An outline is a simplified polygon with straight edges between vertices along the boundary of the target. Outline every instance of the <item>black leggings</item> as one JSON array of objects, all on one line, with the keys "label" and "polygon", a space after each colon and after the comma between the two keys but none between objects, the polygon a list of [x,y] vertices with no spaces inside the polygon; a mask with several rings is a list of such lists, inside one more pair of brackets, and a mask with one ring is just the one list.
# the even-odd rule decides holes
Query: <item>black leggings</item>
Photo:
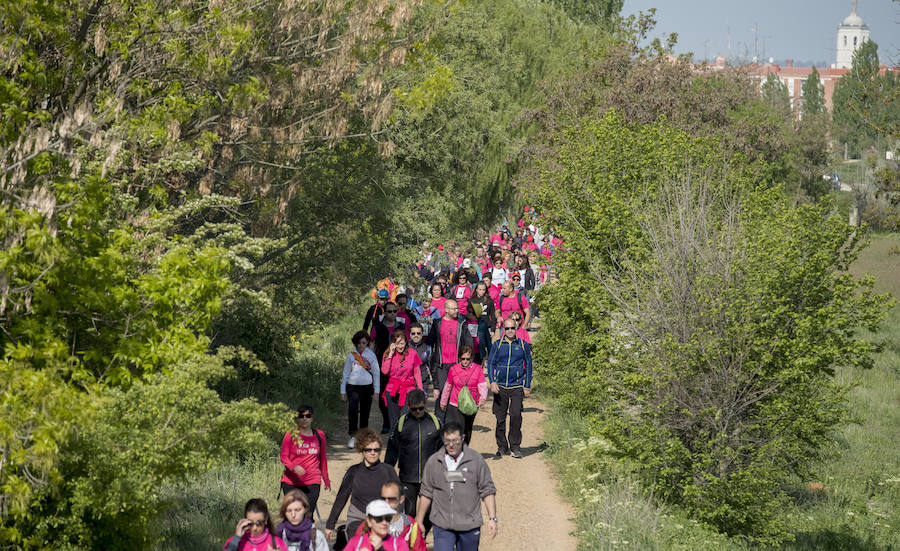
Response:
[{"label": "black leggings", "polygon": [[348,404],[348,411],[349,435],[354,435],[358,429],[368,427],[369,415],[374,392],[374,385],[355,385],[347,384],[346,388]]},{"label": "black leggings", "polygon": [[320,484],[302,485],[294,486],[282,481],[281,484],[283,494],[286,495],[293,490],[298,490],[305,494],[309,501],[310,505],[310,511],[314,513],[320,493],[321,488]]},{"label": "black leggings", "polygon": [[462,414],[457,407],[448,403],[445,413],[445,423],[455,421],[464,427],[464,440],[466,445],[470,444],[476,414],[468,415]]}]

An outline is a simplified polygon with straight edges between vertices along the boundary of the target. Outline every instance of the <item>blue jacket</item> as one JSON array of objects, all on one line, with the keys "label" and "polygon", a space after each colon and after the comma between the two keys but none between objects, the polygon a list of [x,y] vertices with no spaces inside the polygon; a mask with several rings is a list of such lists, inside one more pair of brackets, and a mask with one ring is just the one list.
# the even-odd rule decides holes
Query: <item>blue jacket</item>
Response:
[{"label": "blue jacket", "polygon": [[532,364],[531,345],[518,338],[511,343],[502,338],[492,344],[488,361],[488,377],[490,383],[495,383],[504,388],[517,388],[522,387],[530,389],[532,376]]}]

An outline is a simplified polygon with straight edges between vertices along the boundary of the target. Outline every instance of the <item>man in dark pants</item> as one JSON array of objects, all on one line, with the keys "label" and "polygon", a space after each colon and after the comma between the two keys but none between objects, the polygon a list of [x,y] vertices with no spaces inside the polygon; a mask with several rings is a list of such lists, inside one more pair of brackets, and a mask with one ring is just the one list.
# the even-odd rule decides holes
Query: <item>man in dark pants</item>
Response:
[{"label": "man in dark pants", "polygon": [[[392,466],[397,465],[402,486],[402,492],[405,497],[404,504],[406,514],[415,517],[417,501],[425,463],[432,454],[441,448],[440,423],[435,415],[426,411],[426,395],[424,391],[416,389],[409,392],[407,402],[410,412],[401,416],[397,424],[393,427],[389,437],[384,462]],[[426,515],[424,528],[426,535],[430,528],[430,521]]]},{"label": "man in dark pants", "polygon": [[460,349],[465,345],[473,346],[473,340],[471,334],[464,327],[465,321],[458,321],[458,305],[455,299],[448,299],[444,305],[445,312],[443,317],[432,322],[432,328],[427,337],[426,342],[433,347],[432,358],[432,378],[434,386],[435,413],[442,422],[445,414],[439,407],[439,397],[447,378],[451,366],[459,362]]},{"label": "man in dark pants", "polygon": [[[504,320],[502,327],[503,334],[499,340],[493,343],[488,360],[488,376],[493,397],[493,412],[496,418],[496,429],[495,433],[498,449],[494,458],[499,459],[505,454],[510,453],[515,458],[521,458],[521,447],[522,435],[521,431],[523,399],[529,397],[532,375],[531,345],[516,337],[517,323],[510,317]],[[506,433],[506,425],[507,411],[510,419],[509,434]]]}]

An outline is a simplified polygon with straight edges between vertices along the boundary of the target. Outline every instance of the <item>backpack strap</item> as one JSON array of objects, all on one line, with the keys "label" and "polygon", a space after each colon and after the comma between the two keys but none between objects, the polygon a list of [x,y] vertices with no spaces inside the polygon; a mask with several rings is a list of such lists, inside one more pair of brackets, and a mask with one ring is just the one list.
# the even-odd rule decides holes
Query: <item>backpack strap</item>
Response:
[{"label": "backpack strap", "polygon": [[398,421],[397,428],[397,432],[399,435],[402,431],[404,422],[407,416],[407,414],[402,414],[404,415],[401,415]]},{"label": "backpack strap", "polygon": [[521,293],[520,291],[516,291],[516,297],[519,308],[523,313],[524,315],[524,308],[522,302]]},{"label": "backpack strap", "polygon": [[433,421],[435,426],[437,430],[440,430],[441,426],[440,422],[434,413],[430,411],[427,411],[427,413]]}]

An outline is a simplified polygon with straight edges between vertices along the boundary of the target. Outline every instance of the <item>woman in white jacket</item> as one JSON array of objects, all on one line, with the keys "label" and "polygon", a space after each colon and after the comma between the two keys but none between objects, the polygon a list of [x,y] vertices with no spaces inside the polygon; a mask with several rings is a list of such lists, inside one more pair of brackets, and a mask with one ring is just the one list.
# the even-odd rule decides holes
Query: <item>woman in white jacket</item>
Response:
[{"label": "woman in white jacket", "polygon": [[380,394],[380,370],[378,361],[374,352],[368,348],[369,337],[365,331],[358,331],[351,339],[355,348],[348,353],[345,363],[340,388],[341,399],[348,402],[348,411],[349,433],[351,437],[348,443],[348,448],[353,448],[355,444],[355,434],[358,429],[367,427],[371,404],[374,396]]}]

